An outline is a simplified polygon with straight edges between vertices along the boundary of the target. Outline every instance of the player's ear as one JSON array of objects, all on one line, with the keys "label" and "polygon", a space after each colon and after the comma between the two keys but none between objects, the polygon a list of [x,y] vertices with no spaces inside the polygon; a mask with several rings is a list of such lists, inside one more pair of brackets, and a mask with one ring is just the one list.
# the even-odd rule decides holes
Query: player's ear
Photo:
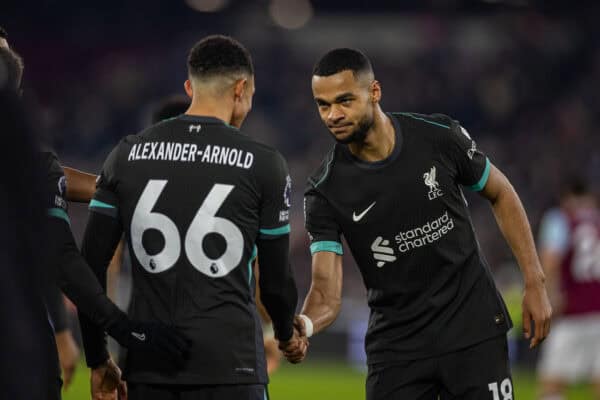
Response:
[{"label": "player's ear", "polygon": [[238,80],[237,80],[234,85],[234,95],[236,100],[240,100],[243,99],[246,90],[248,90],[248,80],[247,78],[243,78]]},{"label": "player's ear", "polygon": [[370,94],[371,102],[373,103],[377,103],[380,101],[382,93],[380,83],[376,80],[375,80],[371,83],[370,88]]},{"label": "player's ear", "polygon": [[184,89],[189,98],[192,99],[193,97],[193,88],[190,80],[189,79],[184,82]]}]

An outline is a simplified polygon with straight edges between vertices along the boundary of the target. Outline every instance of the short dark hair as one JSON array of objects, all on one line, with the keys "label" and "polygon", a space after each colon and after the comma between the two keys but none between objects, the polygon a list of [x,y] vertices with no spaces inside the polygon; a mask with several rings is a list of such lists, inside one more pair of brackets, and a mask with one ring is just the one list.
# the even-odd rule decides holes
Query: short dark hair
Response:
[{"label": "short dark hair", "polygon": [[8,39],[8,35],[6,31],[3,27],[0,26],[0,38]]},{"label": "short dark hair", "polygon": [[337,48],[326,53],[315,65],[313,69],[313,75],[320,76],[328,76],[347,70],[352,71],[355,76],[362,73],[373,73],[372,64],[365,54],[358,50],[349,48]]},{"label": "short dark hair", "polygon": [[17,91],[19,90],[23,73],[24,66],[22,58],[15,52],[11,49],[7,48],[0,48],[0,89],[5,89]]},{"label": "short dark hair", "polygon": [[184,113],[189,108],[190,104],[190,100],[188,97],[181,95],[174,95],[169,97],[162,100],[158,105],[152,114],[152,123],[157,123],[164,120],[175,117],[179,115]]},{"label": "short dark hair", "polygon": [[254,75],[254,71],[251,56],[245,47],[240,43],[231,37],[220,35],[212,35],[206,37],[195,44],[190,51],[187,63],[190,76],[201,78],[212,77],[231,74],[240,74]]}]

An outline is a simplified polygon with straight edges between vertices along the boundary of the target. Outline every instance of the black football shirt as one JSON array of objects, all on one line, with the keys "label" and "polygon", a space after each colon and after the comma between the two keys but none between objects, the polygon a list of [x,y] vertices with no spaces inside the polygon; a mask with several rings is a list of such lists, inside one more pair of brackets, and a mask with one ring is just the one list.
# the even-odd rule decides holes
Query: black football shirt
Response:
[{"label": "black football shirt", "polygon": [[290,233],[289,214],[291,183],[285,160],[277,151],[256,141],[215,118],[183,115],[158,123],[139,134],[125,137],[107,158],[97,185],[97,191],[90,205],[90,211],[111,216],[119,221],[127,239],[132,260],[133,287],[130,314],[131,319],[157,321],[173,325],[192,340],[192,352],[183,370],[173,373],[161,368],[151,356],[142,352],[129,351],[126,366],[127,379],[132,381],[181,384],[267,383],[261,323],[254,302],[254,279],[251,264],[256,255],[256,238],[274,238]]},{"label": "black football shirt", "polygon": [[377,162],[365,162],[353,156],[345,145],[335,144],[315,174],[309,178],[305,198],[306,227],[311,239],[311,252],[328,251],[342,254],[341,235],[345,238],[362,275],[367,291],[371,314],[365,343],[369,363],[425,358],[453,351],[504,333],[512,326],[505,306],[497,290],[476,238],[462,187],[477,191],[484,189],[490,172],[490,162],[458,122],[439,114],[429,116],[410,113],[390,113],[389,117],[394,124],[396,136],[394,151],[387,159]]}]

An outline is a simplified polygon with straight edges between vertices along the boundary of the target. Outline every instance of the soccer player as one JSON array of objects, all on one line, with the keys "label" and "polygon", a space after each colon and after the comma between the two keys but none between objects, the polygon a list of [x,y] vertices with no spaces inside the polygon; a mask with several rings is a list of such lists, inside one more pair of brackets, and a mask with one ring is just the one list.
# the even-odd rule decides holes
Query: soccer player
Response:
[{"label": "soccer player", "polygon": [[[46,198],[48,221],[43,232],[45,240],[40,245],[48,267],[43,280],[46,285],[56,283],[77,306],[80,311],[88,315],[90,319],[106,330],[123,346],[135,348],[172,359],[180,363],[188,347],[185,339],[175,331],[157,322],[148,323],[132,321],[107,298],[102,288],[78,251],[74,241],[67,212],[67,204],[64,198],[66,180],[56,157],[52,152],[38,151],[39,165],[44,174],[45,184],[42,192]],[[1,47],[0,52],[4,75],[4,87],[9,88],[16,97],[18,95],[23,68],[21,58],[9,48]],[[60,374],[57,370],[54,378],[48,382],[49,399],[60,398]],[[113,375],[118,375],[118,369],[113,367],[111,360],[107,357],[103,360],[96,360],[106,370],[111,370]],[[48,351],[52,359],[56,360],[57,367],[56,350]],[[52,375],[54,367],[49,367],[49,374]],[[140,334],[144,336],[144,340],[139,339]]]},{"label": "soccer player", "polygon": [[[254,74],[250,55],[240,43],[226,36],[209,36],[197,43],[190,51],[185,89],[192,102],[186,114],[154,125],[138,134],[125,137],[110,154],[104,164],[90,208],[90,216],[83,240],[83,254],[102,280],[108,261],[122,233],[127,237],[133,264],[131,316],[172,324],[183,331],[193,342],[189,358],[179,371],[172,373],[166,370],[164,361],[134,349],[128,352],[125,372],[130,398],[147,400],[188,398],[265,399],[267,378],[260,320],[254,302],[254,281],[251,264],[257,253],[261,256],[260,277],[261,298],[273,321],[276,339],[294,362],[304,358],[306,343],[293,328],[293,315],[297,301],[296,285],[288,262],[290,193],[291,185],[285,160],[276,150],[257,142],[238,130],[251,108],[254,89]],[[88,357],[94,359],[106,352],[102,333],[82,317],[81,324]]]},{"label": "soccer player", "polygon": [[551,303],[556,314],[561,317],[554,323],[552,334],[542,348],[538,369],[541,391],[541,400],[562,400],[568,384],[580,381],[592,382],[596,399],[600,399],[600,216],[596,199],[582,179],[574,178],[566,185],[561,194],[560,207],[549,210],[542,219],[539,236],[540,258],[547,278]]},{"label": "soccer player", "polygon": [[[366,387],[367,399],[491,399],[513,399],[513,390],[507,355],[506,331],[511,327],[511,321],[477,242],[462,187],[479,192],[489,201],[500,228],[522,269],[525,282],[523,305],[525,336],[531,338],[530,347],[538,345],[548,333],[551,313],[541,269],[525,212],[517,195],[507,179],[487,158],[459,123],[446,116],[383,112],[379,103],[382,91],[367,57],[356,49],[335,49],[322,56],[313,69],[312,90],[320,115],[336,142],[315,174],[309,178],[305,196],[306,227],[311,239],[312,283],[301,314],[296,320],[297,328],[308,335],[321,331],[334,321],[340,309],[342,282],[342,234],[346,240],[363,276],[371,311],[366,343],[369,370]],[[533,319],[535,326],[533,333],[530,324]]]}]

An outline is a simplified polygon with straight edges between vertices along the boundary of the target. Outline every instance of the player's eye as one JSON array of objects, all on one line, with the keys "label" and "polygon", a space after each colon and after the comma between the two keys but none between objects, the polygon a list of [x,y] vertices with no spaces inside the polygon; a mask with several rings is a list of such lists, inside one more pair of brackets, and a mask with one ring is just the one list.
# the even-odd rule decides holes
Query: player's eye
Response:
[{"label": "player's eye", "polygon": [[339,103],[344,106],[350,106],[353,100],[354,99],[347,98],[345,99],[341,99]]}]

